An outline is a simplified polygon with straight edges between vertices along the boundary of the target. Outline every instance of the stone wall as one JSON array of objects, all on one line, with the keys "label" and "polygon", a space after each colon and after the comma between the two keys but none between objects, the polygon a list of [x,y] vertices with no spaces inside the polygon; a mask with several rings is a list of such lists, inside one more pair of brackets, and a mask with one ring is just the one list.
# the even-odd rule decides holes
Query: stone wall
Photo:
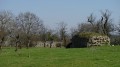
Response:
[{"label": "stone wall", "polygon": [[51,45],[51,47],[58,47],[56,46],[58,43],[62,45],[62,42],[53,41],[51,44],[51,41],[41,42],[43,41],[38,41],[35,47],[44,47],[45,44],[45,47],[50,47],[50,43]]},{"label": "stone wall", "polygon": [[88,46],[99,46],[106,45],[110,45],[110,38],[107,36],[94,36],[90,38],[89,37]]}]

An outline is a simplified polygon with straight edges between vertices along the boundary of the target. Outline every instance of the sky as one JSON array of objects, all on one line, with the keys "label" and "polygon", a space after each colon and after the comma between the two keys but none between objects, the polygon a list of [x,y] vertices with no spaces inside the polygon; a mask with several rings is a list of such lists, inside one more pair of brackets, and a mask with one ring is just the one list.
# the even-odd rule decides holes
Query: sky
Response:
[{"label": "sky", "polygon": [[111,19],[112,17],[115,24],[116,24],[120,18],[120,0],[0,0],[0,11],[1,11],[5,10],[10,11],[14,14],[17,15],[22,12],[28,12],[28,11],[33,13],[40,17],[44,22],[44,24],[48,27],[52,28],[56,28],[58,23],[60,22],[64,22],[66,23],[68,28],[75,27],[80,23],[88,21],[87,20],[87,18],[92,12],[97,18],[101,16],[100,11],[103,10],[103,11],[107,9],[111,11],[112,13]]}]

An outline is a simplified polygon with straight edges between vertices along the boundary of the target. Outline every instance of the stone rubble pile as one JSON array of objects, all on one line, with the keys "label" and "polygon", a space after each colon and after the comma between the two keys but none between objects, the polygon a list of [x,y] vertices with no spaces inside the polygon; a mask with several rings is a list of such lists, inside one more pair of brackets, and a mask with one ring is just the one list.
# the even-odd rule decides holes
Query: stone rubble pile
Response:
[{"label": "stone rubble pile", "polygon": [[107,36],[94,36],[90,38],[89,37],[88,46],[101,46],[107,44],[105,45],[110,45],[110,38]]}]

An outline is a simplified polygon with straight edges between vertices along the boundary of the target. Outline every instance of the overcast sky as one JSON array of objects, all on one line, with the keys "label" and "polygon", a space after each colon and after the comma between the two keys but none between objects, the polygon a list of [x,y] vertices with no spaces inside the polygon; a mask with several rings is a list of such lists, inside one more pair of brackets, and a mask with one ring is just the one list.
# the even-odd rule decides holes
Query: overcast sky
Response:
[{"label": "overcast sky", "polygon": [[95,13],[93,14],[97,17],[100,17],[100,11],[103,10],[107,9],[111,11],[112,13],[112,17],[110,18],[114,18],[114,22],[117,23],[119,18],[120,18],[120,0],[0,0],[0,10],[8,10],[15,14],[16,15],[17,15],[21,12],[25,12],[29,11],[36,14],[37,15],[41,18],[48,27],[55,28],[58,22],[64,21],[66,24],[67,22],[68,28],[76,26],[77,24],[83,22],[87,20],[86,18],[91,14],[89,13]]}]

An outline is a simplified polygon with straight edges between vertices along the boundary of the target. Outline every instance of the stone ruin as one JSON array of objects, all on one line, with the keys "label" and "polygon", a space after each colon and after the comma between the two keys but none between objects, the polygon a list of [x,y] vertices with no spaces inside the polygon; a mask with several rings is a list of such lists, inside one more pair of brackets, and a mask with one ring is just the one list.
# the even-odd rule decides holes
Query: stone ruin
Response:
[{"label": "stone ruin", "polygon": [[97,33],[81,33],[83,34],[73,36],[73,38],[72,38],[70,43],[65,47],[68,48],[77,48],[84,47],[97,46],[110,45],[110,38],[108,36],[99,34]]},{"label": "stone ruin", "polygon": [[51,44],[51,41],[41,42],[43,41],[37,41],[35,48],[36,47],[50,47],[50,43],[52,48],[57,47],[61,47],[62,46],[62,42],[53,41]]},{"label": "stone ruin", "polygon": [[110,38],[107,36],[94,36],[90,38],[89,39],[87,47],[88,46],[99,46],[106,45],[110,45]]}]

